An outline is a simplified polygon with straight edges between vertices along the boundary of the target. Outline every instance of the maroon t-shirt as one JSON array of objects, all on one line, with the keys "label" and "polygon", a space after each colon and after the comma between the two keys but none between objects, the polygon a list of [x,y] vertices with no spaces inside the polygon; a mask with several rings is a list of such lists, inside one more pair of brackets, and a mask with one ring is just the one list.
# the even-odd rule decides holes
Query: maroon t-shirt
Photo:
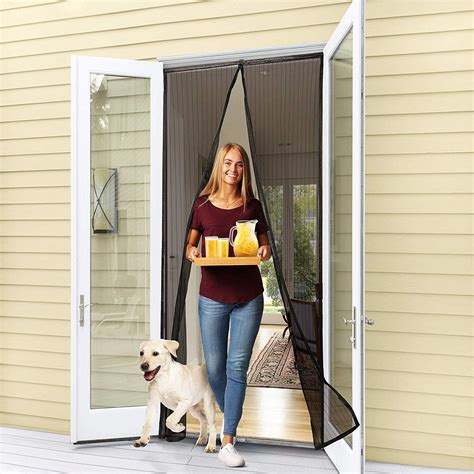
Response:
[{"label": "maroon t-shirt", "polygon": [[[249,265],[247,266],[217,266],[201,267],[201,276],[200,295],[207,297],[216,301],[233,304],[249,302],[264,291],[261,275],[257,265]],[[197,230],[204,237],[209,236],[228,237],[231,228],[236,225],[236,220],[246,220],[257,219],[256,230],[257,236],[267,231],[267,226],[260,201],[253,197],[248,203],[245,210],[243,205],[233,209],[222,209],[215,206],[208,200],[208,196],[200,196],[194,204],[191,228]],[[202,256],[205,257],[205,247],[203,239],[201,247]],[[233,248],[229,243],[229,256],[234,256]]]}]

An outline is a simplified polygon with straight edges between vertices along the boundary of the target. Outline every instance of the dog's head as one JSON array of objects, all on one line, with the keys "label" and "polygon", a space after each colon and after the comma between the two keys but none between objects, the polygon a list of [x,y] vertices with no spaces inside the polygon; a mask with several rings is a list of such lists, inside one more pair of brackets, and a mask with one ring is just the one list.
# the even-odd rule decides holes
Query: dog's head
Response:
[{"label": "dog's head", "polygon": [[176,358],[176,352],[179,346],[178,341],[159,339],[155,340],[143,341],[140,345],[139,351],[140,357],[140,368],[144,373],[144,378],[149,382],[151,382],[162,368],[167,366],[170,362],[171,358],[171,354]]}]

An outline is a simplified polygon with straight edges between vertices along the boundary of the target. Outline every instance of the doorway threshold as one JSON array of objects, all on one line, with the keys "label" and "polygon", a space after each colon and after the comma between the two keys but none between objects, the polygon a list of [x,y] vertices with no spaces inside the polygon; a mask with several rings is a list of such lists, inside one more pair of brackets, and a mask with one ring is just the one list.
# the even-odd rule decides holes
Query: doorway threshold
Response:
[{"label": "doorway threshold", "polygon": [[[314,445],[308,442],[282,439],[258,437],[247,436],[238,436],[237,438],[239,443],[247,443],[279,446],[296,447],[314,449]],[[198,438],[199,434],[198,432],[191,432],[187,431],[186,436],[190,438]]]}]

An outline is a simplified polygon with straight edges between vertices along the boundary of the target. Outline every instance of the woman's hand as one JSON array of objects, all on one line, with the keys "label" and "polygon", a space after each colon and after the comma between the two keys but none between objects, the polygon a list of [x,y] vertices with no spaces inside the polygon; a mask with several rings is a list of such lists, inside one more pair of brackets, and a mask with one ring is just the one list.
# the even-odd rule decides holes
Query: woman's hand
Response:
[{"label": "woman's hand", "polygon": [[195,257],[199,257],[199,250],[198,248],[194,246],[190,246],[187,251],[187,259],[192,262],[194,262]]},{"label": "woman's hand", "polygon": [[197,247],[201,236],[199,231],[195,229],[190,229],[188,236],[188,240],[186,248],[186,259],[193,262],[195,258],[200,256],[199,251]]},{"label": "woman's hand", "polygon": [[258,250],[257,255],[258,256],[260,257],[261,261],[265,261],[270,259],[271,255],[270,245],[266,244],[268,245],[261,245]]}]

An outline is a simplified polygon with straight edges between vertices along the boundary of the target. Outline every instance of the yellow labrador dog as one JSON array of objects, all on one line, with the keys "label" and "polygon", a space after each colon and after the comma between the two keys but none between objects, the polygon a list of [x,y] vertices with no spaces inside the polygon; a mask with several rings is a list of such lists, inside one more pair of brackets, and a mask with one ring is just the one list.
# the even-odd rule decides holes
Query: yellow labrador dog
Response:
[{"label": "yellow labrador dog", "polygon": [[[209,438],[204,452],[216,452],[215,399],[214,394],[208,382],[207,373],[204,365],[197,366],[192,364],[184,365],[172,359],[171,354],[175,357],[179,345],[178,341],[159,339],[142,342],[139,349],[140,353],[140,367],[144,374],[145,380],[149,382],[148,391],[148,401],[142,435],[139,439],[134,442],[134,447],[142,447],[148,444],[150,437],[151,427],[160,402],[170,409],[175,411],[166,420],[166,425],[172,432],[182,432],[186,427],[179,421],[188,410],[200,423],[200,433],[196,445],[205,445],[207,440],[207,433],[209,425]],[[203,401],[203,410],[198,404]]]}]

